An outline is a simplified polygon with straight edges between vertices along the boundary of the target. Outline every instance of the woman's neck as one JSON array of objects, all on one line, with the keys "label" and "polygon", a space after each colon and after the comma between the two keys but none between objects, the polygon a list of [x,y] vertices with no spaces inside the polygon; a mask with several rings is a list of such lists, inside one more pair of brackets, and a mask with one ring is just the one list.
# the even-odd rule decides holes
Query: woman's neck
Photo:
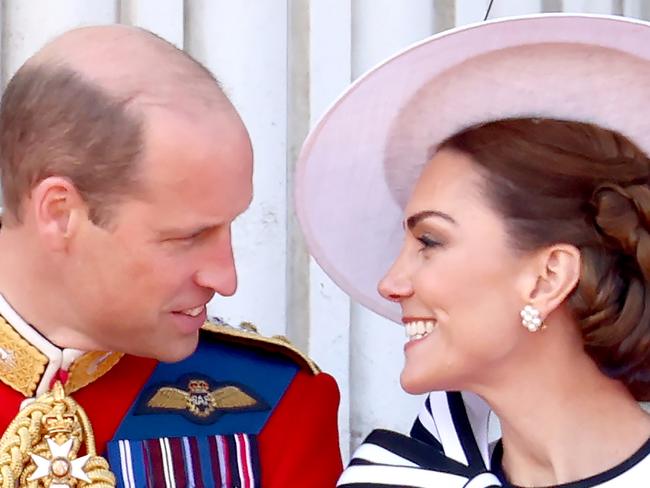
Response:
[{"label": "woman's neck", "polygon": [[[500,418],[503,437],[503,469],[512,484],[523,486],[551,486],[587,478],[617,465],[632,455],[650,436],[650,416],[643,411],[624,385],[603,375],[585,353],[573,358],[568,366],[560,357],[548,357],[548,362],[532,361],[530,367],[510,374],[501,387],[480,392]],[[540,363],[544,371],[534,371]]]}]

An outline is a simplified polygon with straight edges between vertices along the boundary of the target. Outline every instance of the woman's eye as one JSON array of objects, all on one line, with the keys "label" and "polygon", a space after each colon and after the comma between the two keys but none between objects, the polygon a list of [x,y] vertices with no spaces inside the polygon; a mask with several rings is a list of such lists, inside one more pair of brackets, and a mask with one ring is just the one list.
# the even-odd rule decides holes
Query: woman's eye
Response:
[{"label": "woman's eye", "polygon": [[417,237],[417,239],[422,245],[421,251],[424,250],[432,248],[440,247],[442,244],[429,236],[425,235],[420,235],[422,236]]}]

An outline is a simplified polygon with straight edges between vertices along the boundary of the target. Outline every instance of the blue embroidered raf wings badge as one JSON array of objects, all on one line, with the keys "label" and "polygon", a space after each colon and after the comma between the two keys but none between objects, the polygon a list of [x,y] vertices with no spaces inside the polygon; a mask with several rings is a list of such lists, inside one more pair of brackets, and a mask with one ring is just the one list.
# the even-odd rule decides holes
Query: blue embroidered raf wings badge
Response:
[{"label": "blue embroidered raf wings badge", "polygon": [[162,413],[175,413],[181,415],[191,422],[202,424],[212,424],[224,413],[251,411],[262,411],[270,409],[269,405],[243,385],[232,382],[216,382],[206,376],[199,374],[188,374],[179,378],[175,384],[158,384],[149,389],[142,398],[136,410],[136,415]]}]

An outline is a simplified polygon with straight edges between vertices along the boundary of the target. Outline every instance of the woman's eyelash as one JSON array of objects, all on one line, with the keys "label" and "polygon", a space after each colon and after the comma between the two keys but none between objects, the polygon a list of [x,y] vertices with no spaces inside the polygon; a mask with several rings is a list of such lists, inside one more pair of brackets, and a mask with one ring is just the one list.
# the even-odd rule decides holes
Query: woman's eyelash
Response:
[{"label": "woman's eyelash", "polygon": [[442,245],[440,242],[433,239],[428,236],[424,235],[417,237],[417,239],[424,247],[425,248],[431,248],[438,247]]}]

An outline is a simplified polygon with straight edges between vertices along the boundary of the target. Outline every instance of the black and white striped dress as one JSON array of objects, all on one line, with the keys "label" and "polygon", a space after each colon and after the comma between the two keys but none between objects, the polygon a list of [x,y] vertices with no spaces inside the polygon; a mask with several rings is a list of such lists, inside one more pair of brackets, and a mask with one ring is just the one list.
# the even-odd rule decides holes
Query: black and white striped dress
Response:
[{"label": "black and white striped dress", "polygon": [[[468,392],[434,392],[427,397],[424,407],[408,436],[385,430],[373,431],[355,453],[349,465],[342,474],[337,486],[343,488],[479,488],[510,487],[501,469],[501,446],[498,442],[491,454],[488,439],[489,406],[479,397]],[[650,439],[635,454],[619,465],[602,473],[584,480],[561,485],[555,488],[625,488],[650,487]]]}]

